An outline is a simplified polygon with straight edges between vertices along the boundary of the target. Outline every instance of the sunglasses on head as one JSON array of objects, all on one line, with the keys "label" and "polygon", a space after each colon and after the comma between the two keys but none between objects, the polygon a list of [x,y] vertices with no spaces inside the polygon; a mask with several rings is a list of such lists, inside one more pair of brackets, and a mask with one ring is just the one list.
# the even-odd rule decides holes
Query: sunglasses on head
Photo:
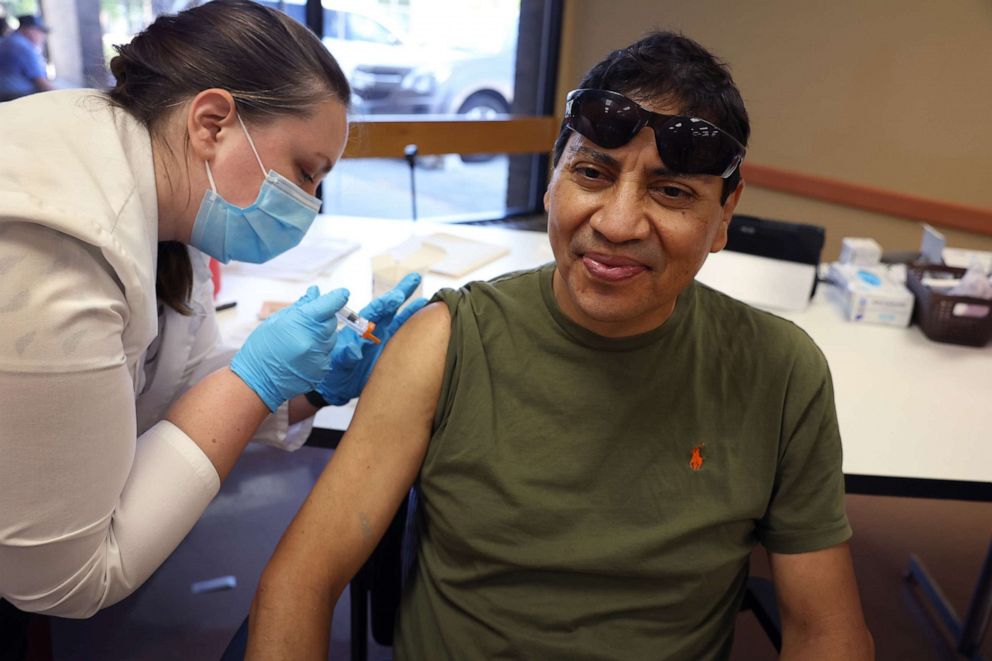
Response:
[{"label": "sunglasses on head", "polygon": [[741,164],[746,148],[732,136],[706,120],[682,115],[666,115],[649,111],[625,96],[613,91],[593,89],[577,89],[567,94],[564,125],[599,146],[610,150],[628,144],[646,125],[652,128],[660,158],[666,167],[677,174],[697,174],[716,175],[727,180]]}]

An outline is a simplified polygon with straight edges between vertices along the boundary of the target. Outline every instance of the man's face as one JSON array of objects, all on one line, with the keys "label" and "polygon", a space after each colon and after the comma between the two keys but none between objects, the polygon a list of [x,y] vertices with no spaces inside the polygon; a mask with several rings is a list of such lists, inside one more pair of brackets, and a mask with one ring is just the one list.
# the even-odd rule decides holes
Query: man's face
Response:
[{"label": "man's face", "polygon": [[[717,252],[726,245],[728,224],[743,188],[743,183],[721,204],[722,178],[709,175],[676,175],[667,170],[659,157],[652,129],[644,128],[628,145],[606,150],[573,131],[544,198],[549,217],[549,236],[556,263],[553,285],[556,301],[567,316],[593,332],[607,337],[623,337],[646,332],[660,326],[672,313],[679,293],[690,283],[710,252]],[[658,113],[679,114],[678,108],[641,104]]]},{"label": "man's face", "polygon": [[24,35],[39,49],[43,47],[47,36],[45,32],[35,27],[29,27],[23,30]]}]

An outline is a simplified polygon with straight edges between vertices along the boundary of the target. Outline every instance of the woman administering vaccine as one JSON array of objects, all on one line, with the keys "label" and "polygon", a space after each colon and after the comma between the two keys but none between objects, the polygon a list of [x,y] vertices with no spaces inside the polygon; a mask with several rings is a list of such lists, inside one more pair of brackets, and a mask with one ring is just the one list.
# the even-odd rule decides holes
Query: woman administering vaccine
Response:
[{"label": "woman administering vaccine", "polygon": [[[5,136],[0,156],[0,596],[21,610],[84,618],[128,595],[144,582],[189,532],[252,437],[285,446],[298,445],[308,429],[297,428],[323,403],[342,404],[358,395],[380,346],[336,330],[335,313],[348,301],[345,289],[320,295],[316,287],[259,326],[236,354],[219,346],[207,259],[263,262],[298,244],[317,214],[316,186],[342,155],[347,133],[348,82],[318,38],[282,14],[243,0],[219,0],[157,21],[120,50],[110,65],[117,83],[108,93],[76,90],[37,95],[0,106]],[[362,313],[377,324],[378,340],[386,340],[409,313],[396,312],[419,282],[413,275],[394,291],[372,302]]]}]

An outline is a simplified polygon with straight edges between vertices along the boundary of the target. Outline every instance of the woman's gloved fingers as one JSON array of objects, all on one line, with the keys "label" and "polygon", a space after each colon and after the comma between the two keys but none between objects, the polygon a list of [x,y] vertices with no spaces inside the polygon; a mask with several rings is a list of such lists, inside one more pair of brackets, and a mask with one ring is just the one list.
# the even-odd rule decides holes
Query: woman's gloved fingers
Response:
[{"label": "woman's gloved fingers", "polygon": [[423,277],[418,273],[414,272],[404,276],[394,289],[402,291],[403,293],[404,300],[410,297],[421,283]]},{"label": "woman's gloved fingers", "polygon": [[331,368],[329,356],[337,341],[335,314],[348,300],[348,291],[342,288],[321,296],[318,287],[311,287],[296,303],[275,314],[254,330],[232,359],[230,367],[245,383],[255,391],[270,410],[274,411],[283,402],[312,388],[326,377]]},{"label": "woman's gloved fingers", "polygon": [[300,297],[297,302],[303,304],[312,301],[320,296],[320,291],[318,286],[312,285],[307,289],[304,295]]},{"label": "woman's gloved fingers", "polygon": [[377,324],[389,319],[403,303],[405,299],[402,292],[396,289],[394,289],[374,299],[359,312],[360,316]]},{"label": "woman's gloved fingers", "polygon": [[[317,392],[330,404],[342,405],[359,395],[384,344],[374,344],[369,340],[360,338],[351,328],[340,331],[337,344],[331,353],[330,371],[316,387]],[[412,273],[403,278],[397,286],[385,294],[375,299],[360,311],[360,315],[378,325],[375,335],[385,344],[397,328],[426,303],[425,299],[417,299],[397,314],[398,310],[420,285],[421,279],[420,274]]]},{"label": "woman's gloved fingers", "polygon": [[378,324],[388,321],[419,286],[422,279],[418,273],[409,273],[396,286],[385,294],[372,300],[367,306],[360,311],[361,316]]},{"label": "woman's gloved fingers", "polygon": [[352,333],[341,337],[331,353],[331,359],[330,364],[332,370],[342,370],[354,368],[363,358],[362,340]]},{"label": "woman's gloved fingers", "polygon": [[411,302],[397,314],[390,327],[394,330],[398,329],[404,323],[427,304],[427,299],[422,297]]},{"label": "woman's gloved fingers", "polygon": [[301,311],[311,318],[319,322],[326,322],[332,319],[337,311],[346,305],[350,294],[348,290],[343,288],[333,290],[330,292],[307,301],[298,303],[301,307]]},{"label": "woman's gloved fingers", "polygon": [[280,318],[288,314],[290,310],[296,306],[304,304],[315,299],[320,296],[319,289],[317,286],[310,286],[304,294],[292,305],[285,305],[267,316],[264,323],[274,323],[275,318]]}]

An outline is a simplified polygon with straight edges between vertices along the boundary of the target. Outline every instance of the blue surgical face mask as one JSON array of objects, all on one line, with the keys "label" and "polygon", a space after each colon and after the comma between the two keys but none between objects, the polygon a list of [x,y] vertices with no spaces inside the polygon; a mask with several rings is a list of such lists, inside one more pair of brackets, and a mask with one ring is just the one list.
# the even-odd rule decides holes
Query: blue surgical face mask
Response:
[{"label": "blue surgical face mask", "polygon": [[262,263],[299,244],[318,213],[321,204],[319,199],[308,194],[298,186],[273,170],[269,170],[267,174],[247,129],[239,116],[239,120],[264,177],[257,198],[253,204],[243,209],[225,200],[219,195],[208,163],[205,163],[211,190],[206,191],[195,219],[190,242],[194,247],[224,263],[234,260],[252,263]]}]

